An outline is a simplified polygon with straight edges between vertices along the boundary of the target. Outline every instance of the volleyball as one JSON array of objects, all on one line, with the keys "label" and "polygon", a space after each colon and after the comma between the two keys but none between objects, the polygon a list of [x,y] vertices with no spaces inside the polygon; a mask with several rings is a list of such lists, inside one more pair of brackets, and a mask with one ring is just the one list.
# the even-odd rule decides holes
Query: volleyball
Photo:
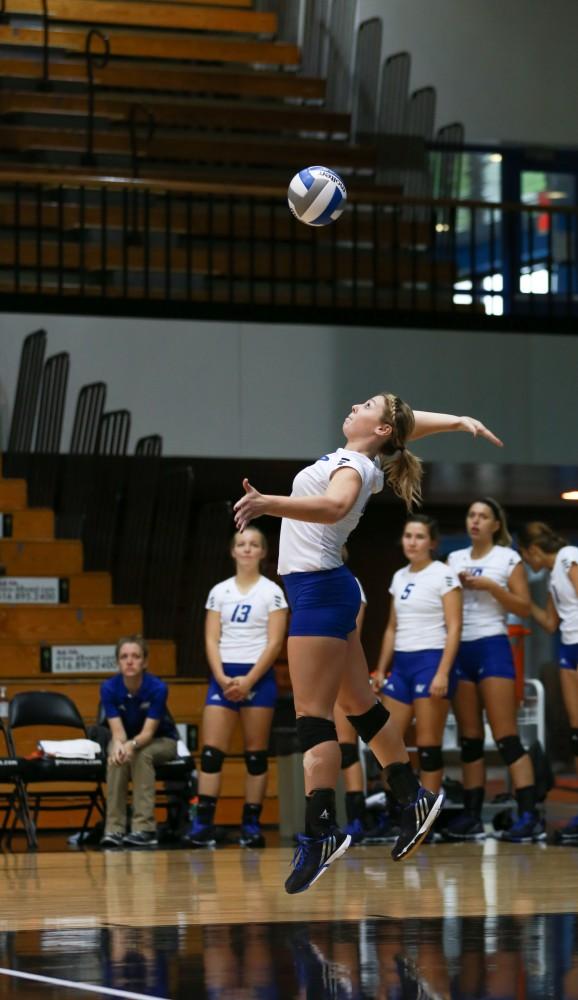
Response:
[{"label": "volleyball", "polygon": [[289,185],[287,198],[290,210],[299,221],[310,226],[323,226],[337,220],[343,212],[347,198],[347,190],[341,177],[334,171],[323,166],[312,166],[300,170],[292,179]]}]

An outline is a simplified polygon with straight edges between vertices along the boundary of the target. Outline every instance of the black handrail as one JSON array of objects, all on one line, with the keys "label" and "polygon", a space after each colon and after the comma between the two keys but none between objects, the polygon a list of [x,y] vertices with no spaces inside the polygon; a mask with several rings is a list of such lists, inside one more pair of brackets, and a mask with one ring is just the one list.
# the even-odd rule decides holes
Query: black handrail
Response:
[{"label": "black handrail", "polygon": [[[94,165],[95,161],[94,150],[94,101],[95,95],[94,68],[103,68],[107,65],[110,54],[110,43],[108,37],[96,28],[92,28],[87,34],[85,41],[85,55],[87,76],[88,98],[87,146],[86,151],[82,158],[82,164],[88,166]],[[92,50],[92,42],[97,37],[103,44],[104,48],[103,52],[97,53]]]},{"label": "black handrail", "polygon": [[[143,104],[136,103],[131,105],[127,120],[129,132],[132,178],[138,180],[140,171],[139,162],[138,137],[139,125],[143,124],[146,129],[146,142],[150,142],[156,130],[156,121],[153,113]],[[136,245],[142,241],[139,231],[138,215],[139,211],[139,193],[134,188],[131,194],[129,229],[127,235],[127,243]],[[138,122],[140,117],[142,121]]]}]

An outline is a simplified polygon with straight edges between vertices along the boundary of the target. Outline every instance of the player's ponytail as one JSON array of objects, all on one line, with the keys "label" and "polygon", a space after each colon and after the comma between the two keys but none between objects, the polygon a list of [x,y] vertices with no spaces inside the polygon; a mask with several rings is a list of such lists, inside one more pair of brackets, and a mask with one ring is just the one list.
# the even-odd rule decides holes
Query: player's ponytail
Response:
[{"label": "player's ponytail", "polygon": [[406,448],[406,442],[414,429],[415,420],[412,408],[399,397],[383,391],[384,407],[383,422],[391,425],[392,431],[378,456],[388,484],[396,495],[404,501],[408,510],[420,504],[422,495],[421,486],[423,471],[421,460]]}]

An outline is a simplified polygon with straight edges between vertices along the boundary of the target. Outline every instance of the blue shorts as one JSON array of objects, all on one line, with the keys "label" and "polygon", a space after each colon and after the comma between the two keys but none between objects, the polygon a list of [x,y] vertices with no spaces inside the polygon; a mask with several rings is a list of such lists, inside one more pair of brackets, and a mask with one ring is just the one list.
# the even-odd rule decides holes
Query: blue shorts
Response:
[{"label": "blue shorts", "polygon": [[[441,649],[410,652],[395,651],[391,672],[386,678],[381,693],[405,704],[412,704],[415,699],[430,697],[429,688],[438,668],[443,653]],[[447,699],[454,696],[456,683],[455,674],[453,668],[449,675]]]},{"label": "blue shorts", "polygon": [[561,669],[574,670],[575,672],[578,668],[578,644],[571,644],[571,645],[560,643],[559,650],[559,665]]},{"label": "blue shorts", "polygon": [[356,627],[356,620],[360,607],[361,599],[359,586],[351,571],[343,565],[334,569],[311,572],[293,573],[282,576],[292,614],[288,632],[289,636],[318,636],[333,637],[345,640]]},{"label": "blue shorts", "polygon": [[461,641],[455,664],[455,672],[458,681],[462,680],[477,683],[489,677],[497,677],[515,680],[515,671],[513,657],[510,643],[507,636],[502,634],[469,641]]},{"label": "blue shorts", "polygon": [[[232,701],[226,698],[221,687],[217,683],[213,675],[210,680],[205,706],[222,707],[238,712],[242,708],[274,708],[277,700],[277,686],[274,671],[271,667],[256,683],[250,692],[247,699],[239,702]],[[223,663],[223,671],[230,677],[245,676],[252,668],[252,664],[239,664]]]}]

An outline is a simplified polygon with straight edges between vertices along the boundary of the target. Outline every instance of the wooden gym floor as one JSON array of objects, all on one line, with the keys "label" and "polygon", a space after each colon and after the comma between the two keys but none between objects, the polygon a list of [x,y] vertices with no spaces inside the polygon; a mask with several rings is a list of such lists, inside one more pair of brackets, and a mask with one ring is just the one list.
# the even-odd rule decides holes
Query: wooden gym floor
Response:
[{"label": "wooden gym floor", "polygon": [[89,997],[154,997],[169,1000],[429,1000],[543,1000],[578,1000],[578,847],[503,844],[490,838],[483,845],[428,845],[406,863],[393,864],[388,846],[352,848],[310,891],[290,898],[282,889],[292,853],[291,848],[273,846],[261,851],[244,851],[234,846],[216,850],[101,851],[97,850],[0,854],[0,996],[50,1000]]}]

